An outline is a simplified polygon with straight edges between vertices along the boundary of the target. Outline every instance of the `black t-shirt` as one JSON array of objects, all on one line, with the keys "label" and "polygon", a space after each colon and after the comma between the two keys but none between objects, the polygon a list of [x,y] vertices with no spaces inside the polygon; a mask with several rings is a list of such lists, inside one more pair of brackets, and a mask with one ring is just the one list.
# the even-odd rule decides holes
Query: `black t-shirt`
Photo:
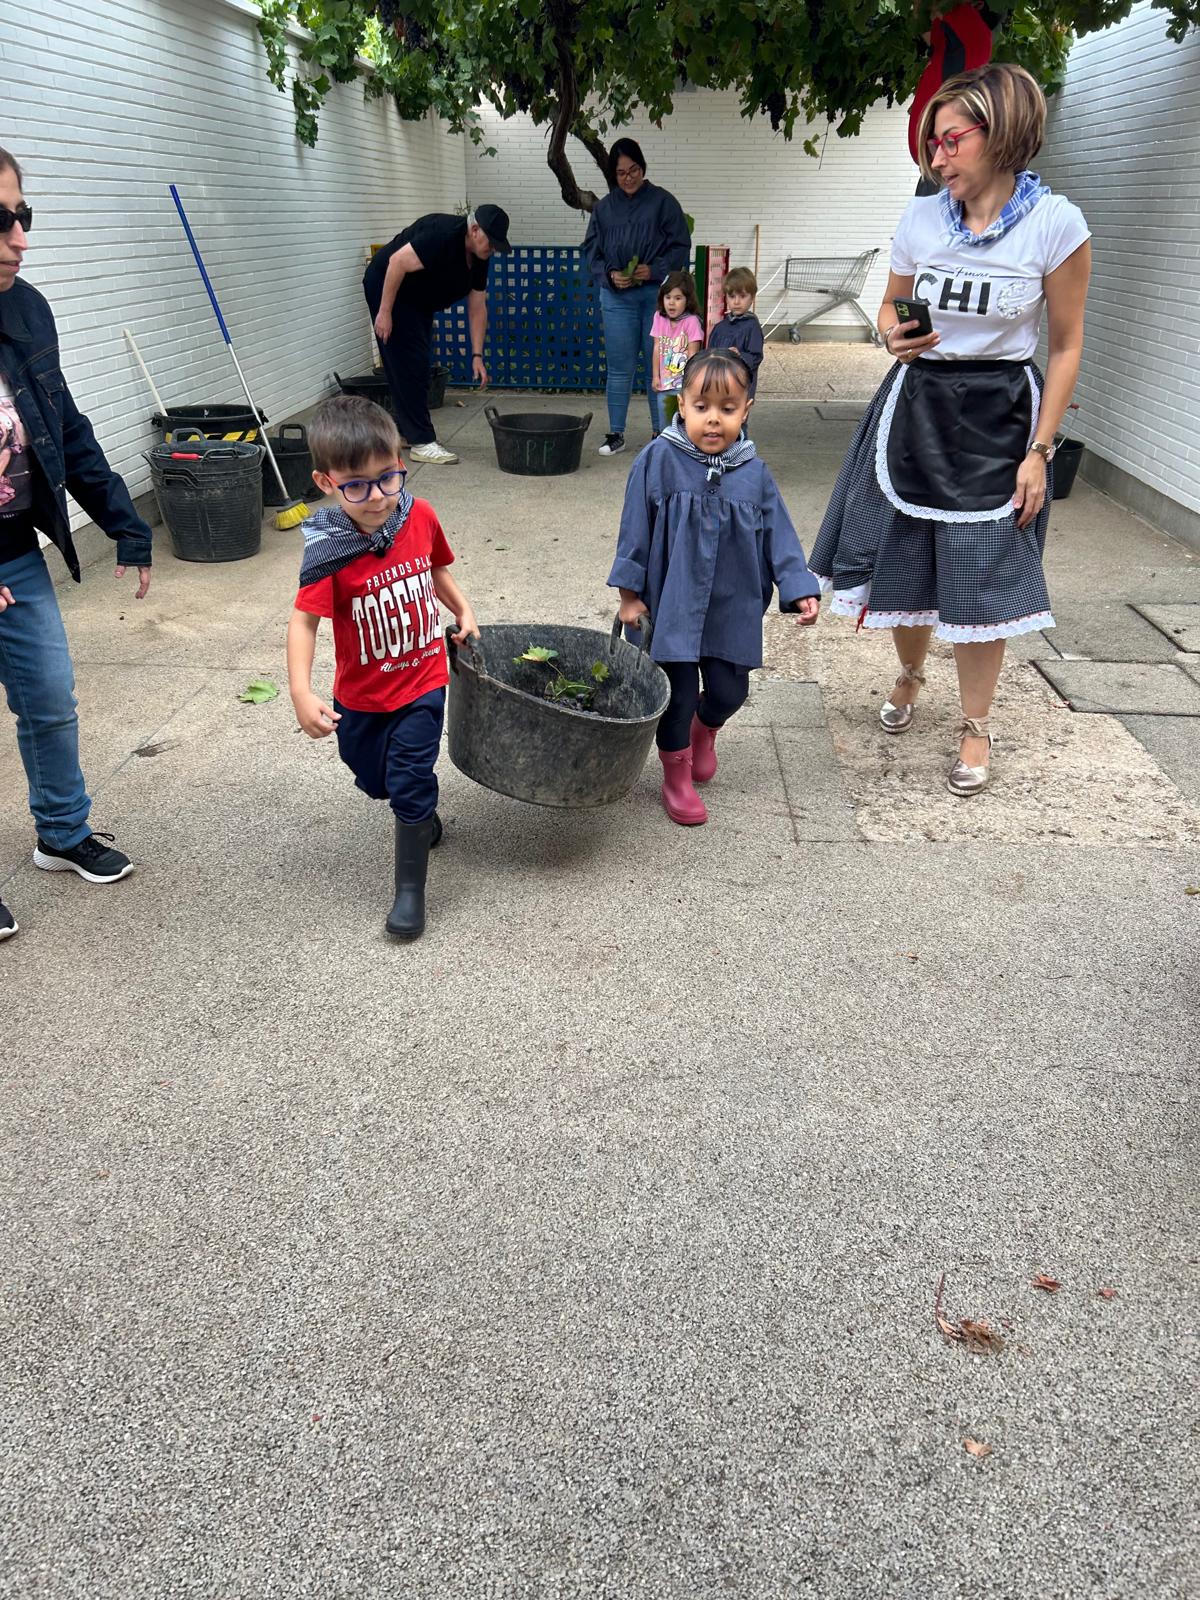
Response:
[{"label": "black t-shirt", "polygon": [[466,249],[466,219],[461,216],[434,213],[422,217],[401,232],[387,245],[376,252],[366,270],[363,281],[369,302],[374,306],[378,305],[389,260],[403,246],[409,243],[422,263],[422,270],[404,275],[395,303],[429,315],[446,308],[465,297],[472,290],[487,290],[488,262],[468,253]]}]

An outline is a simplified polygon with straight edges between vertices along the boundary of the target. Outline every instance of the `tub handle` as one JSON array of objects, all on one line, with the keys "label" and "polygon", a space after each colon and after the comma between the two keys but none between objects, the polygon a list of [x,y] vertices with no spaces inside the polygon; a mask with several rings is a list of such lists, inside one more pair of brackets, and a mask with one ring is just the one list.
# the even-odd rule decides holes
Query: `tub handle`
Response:
[{"label": "tub handle", "polygon": [[489,404],[484,406],[484,414],[490,425],[494,428],[500,424],[500,419],[498,411],[494,404]]},{"label": "tub handle", "polygon": [[583,417],[580,421],[578,432],[585,433],[589,427],[592,419],[593,413],[589,411]]},{"label": "tub handle", "polygon": [[[648,615],[642,613],[637,620],[637,626],[639,630],[639,664],[647,655],[653,632],[652,622]],[[622,635],[622,625],[618,611],[612,626],[609,650],[610,656],[614,651],[618,640]]]},{"label": "tub handle", "polygon": [[[458,654],[461,647],[452,638],[458,624],[446,624],[445,639],[450,669],[454,674],[458,676]],[[476,669],[486,677],[486,664],[481,647],[481,640],[468,638],[466,644],[476,659]]]}]

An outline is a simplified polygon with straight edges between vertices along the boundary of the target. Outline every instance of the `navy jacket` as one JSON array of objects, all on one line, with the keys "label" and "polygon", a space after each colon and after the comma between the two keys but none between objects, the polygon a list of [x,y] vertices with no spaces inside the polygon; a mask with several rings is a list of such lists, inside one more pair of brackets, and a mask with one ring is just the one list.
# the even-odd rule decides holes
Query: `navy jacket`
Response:
[{"label": "navy jacket", "polygon": [[152,531],[136,512],[124,482],[110,467],[87,419],[78,409],[62,376],[55,322],[47,301],[35,288],[18,279],[0,298],[0,368],[13,393],[15,406],[26,431],[30,456],[33,524],[59,548],[75,582],[80,580],[79,562],[71,535],[65,492],[117,543],[117,562],[133,567],[152,563]]},{"label": "navy jacket", "polygon": [[800,542],[768,468],[757,456],[725,473],[717,485],[707,482],[707,468],[662,437],[650,443],[637,457],[628,480],[616,556],[607,584],[635,592],[650,609],[653,631],[650,653],[656,661],[693,662],[707,655],[750,668],[762,665],[762,618],[777,587],[781,610],[794,610],[796,600],[820,594],[818,581],[809,571]]},{"label": "navy jacket", "polygon": [[612,288],[609,271],[623,271],[634,255],[650,266],[650,283],[658,284],[671,272],[687,269],[692,244],[683,211],[673,194],[645,180],[632,197],[617,188],[599,200],[592,211],[582,247],[597,285]]},{"label": "navy jacket", "polygon": [[764,356],[764,339],[762,326],[756,315],[751,312],[735,318],[727,315],[714,328],[708,340],[708,348],[734,348],[742,355],[750,369],[751,374],[750,397],[754,396],[757,385],[758,370]]}]

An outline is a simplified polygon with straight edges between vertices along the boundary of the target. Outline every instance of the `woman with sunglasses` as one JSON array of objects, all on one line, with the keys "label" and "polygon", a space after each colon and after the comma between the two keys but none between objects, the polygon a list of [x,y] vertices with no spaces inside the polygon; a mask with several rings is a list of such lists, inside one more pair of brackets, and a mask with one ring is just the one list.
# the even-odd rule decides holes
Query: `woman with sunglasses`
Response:
[{"label": "woman with sunglasses", "polygon": [[599,295],[604,329],[607,372],[606,389],[609,431],[598,453],[607,457],[624,450],[627,412],[639,358],[643,356],[652,433],[659,427],[652,383],[652,324],[656,315],[659,284],[671,273],[687,269],[692,244],[685,216],[675,196],[646,180],[646,161],[640,146],[630,138],[616,140],[609,154],[608,178],[611,190],[593,208],[583,245]]},{"label": "woman with sunglasses", "polygon": [[[867,627],[890,627],[902,671],[879,715],[884,731],[896,735],[911,728],[930,641],[936,636],[954,647],[962,714],[959,749],[946,783],[955,796],[977,795],[990,780],[992,702],[1008,637],[1054,626],[1041,562],[1051,498],[1054,440],[1079,376],[1091,236],[1080,210],[1027,169],[1042,143],[1047,106],[1035,81],[1019,67],[994,64],[948,79],[926,105],[919,132],[922,173],[941,187],[911,201],[895,233],[889,281],[877,323],[895,363],[862,420],[839,476],[809,564],[833,596],[832,609]],[[1032,361],[1044,317],[1047,325],[1048,357],[1045,379]]]}]

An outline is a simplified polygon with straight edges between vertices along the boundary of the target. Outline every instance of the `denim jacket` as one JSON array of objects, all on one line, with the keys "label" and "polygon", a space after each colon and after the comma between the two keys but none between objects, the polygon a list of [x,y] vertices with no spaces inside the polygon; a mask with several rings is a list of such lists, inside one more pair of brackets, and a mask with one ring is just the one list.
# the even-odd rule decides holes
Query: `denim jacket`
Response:
[{"label": "denim jacket", "polygon": [[117,545],[117,563],[140,567],[151,563],[151,530],[135,510],[125,483],[109,466],[88,419],[78,409],[61,373],[56,326],[48,302],[35,288],[19,280],[0,296],[0,369],[14,395],[14,403],[25,429],[34,470],[31,479],[34,524],[57,545],[76,583],[81,571],[68,520],[66,490]]}]

